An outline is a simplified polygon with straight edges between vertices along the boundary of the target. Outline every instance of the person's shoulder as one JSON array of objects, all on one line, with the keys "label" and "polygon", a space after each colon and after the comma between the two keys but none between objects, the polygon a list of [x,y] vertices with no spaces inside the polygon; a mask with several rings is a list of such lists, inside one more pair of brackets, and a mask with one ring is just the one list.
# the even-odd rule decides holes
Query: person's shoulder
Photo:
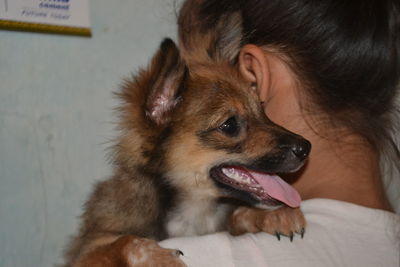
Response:
[{"label": "person's shoulder", "polygon": [[301,267],[311,267],[362,266],[366,267],[379,266],[398,267],[400,263],[398,255],[400,248],[399,238],[400,234],[400,215],[382,210],[372,209],[345,202],[327,199],[313,199],[304,201],[301,206],[307,221],[306,231],[303,239],[297,234],[291,243],[290,238],[281,237],[280,242],[275,236],[264,233],[248,234],[234,237],[224,232],[204,236],[173,238],[161,242],[162,246],[173,248],[179,248],[185,255],[182,259],[190,266],[227,266],[246,267],[250,266]]},{"label": "person's shoulder", "polygon": [[307,221],[312,224],[327,224],[339,228],[343,227],[347,228],[352,227],[357,227],[357,231],[370,230],[389,232],[400,232],[400,215],[395,213],[383,210],[370,208],[346,202],[329,199],[311,199],[303,201],[301,207],[306,217]]}]

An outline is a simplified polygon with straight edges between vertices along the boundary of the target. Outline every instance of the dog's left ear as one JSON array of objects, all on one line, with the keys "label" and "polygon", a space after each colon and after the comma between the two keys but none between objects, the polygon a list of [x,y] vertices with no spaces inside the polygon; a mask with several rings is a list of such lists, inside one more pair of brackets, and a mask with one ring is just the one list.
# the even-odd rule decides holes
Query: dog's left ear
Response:
[{"label": "dog's left ear", "polygon": [[186,70],[186,67],[181,58],[177,47],[171,39],[167,38],[161,43],[159,50],[153,58],[150,66],[149,73],[151,81],[150,84],[150,90],[148,94],[146,104],[145,102],[146,116],[160,127],[168,123],[170,119],[171,112],[180,99],[179,93],[181,88]]}]

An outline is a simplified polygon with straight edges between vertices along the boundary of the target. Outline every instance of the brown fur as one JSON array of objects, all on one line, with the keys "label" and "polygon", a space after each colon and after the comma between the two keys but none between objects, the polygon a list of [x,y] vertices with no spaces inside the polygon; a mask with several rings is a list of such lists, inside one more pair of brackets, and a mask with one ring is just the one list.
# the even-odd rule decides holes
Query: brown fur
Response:
[{"label": "brown fur", "polygon": [[132,236],[124,236],[117,239],[102,246],[98,246],[96,249],[82,255],[78,263],[73,266],[78,267],[93,267],[110,266],[127,267],[131,266],[140,267],[166,267],[171,266],[175,267],[186,266],[179,258],[181,252],[174,250],[161,248],[155,241],[148,239],[140,238]]},{"label": "brown fur", "polygon": [[245,207],[240,207],[236,209],[230,218],[229,231],[232,235],[239,235],[247,233],[251,233],[264,232],[276,235],[280,240],[280,235],[289,236],[292,240],[295,233],[298,233],[304,235],[305,227],[304,229],[306,223],[303,215],[300,209],[294,209],[286,206],[276,210],[270,211]]},{"label": "brown fur", "polygon": [[[227,229],[229,215],[236,202],[228,203],[227,199],[235,196],[232,190],[221,189],[210,177],[210,169],[225,162],[233,162],[262,169],[266,166],[262,161],[283,152],[279,147],[280,137],[285,136],[302,139],[274,124],[265,117],[259,102],[257,94],[227,62],[210,63],[206,61],[188,64],[182,60],[173,42],[165,40],[147,70],[142,71],[135,77],[125,83],[118,95],[123,102],[119,109],[121,133],[115,144],[113,156],[114,176],[97,184],[85,207],[80,231],[72,241],[66,255],[66,266],[158,266],[153,264],[136,265],[128,261],[129,256],[126,251],[133,251],[134,257],[139,257],[140,251],[149,249],[149,243],[137,237],[159,240],[173,236],[204,234]],[[162,261],[182,264],[176,252],[160,248],[155,244],[151,243],[156,252],[150,258]],[[231,116],[236,116],[240,122],[240,131],[233,136],[227,135],[218,128]],[[288,162],[281,161],[276,170],[284,171]],[[300,231],[290,225],[290,231]],[[298,216],[297,212],[285,217]],[[239,197],[239,201],[248,201]]]},{"label": "brown fur", "polygon": [[[227,14],[217,20],[211,19],[206,22],[197,20],[204,14],[200,14],[204,0],[196,0],[192,1],[185,1],[181,7],[178,22],[178,26],[179,44],[182,56],[189,64],[194,63],[203,62],[211,60],[215,62],[228,61],[234,64],[241,48],[243,31],[242,20],[242,15],[238,12],[227,12]],[[230,7],[226,7],[228,11]]]}]

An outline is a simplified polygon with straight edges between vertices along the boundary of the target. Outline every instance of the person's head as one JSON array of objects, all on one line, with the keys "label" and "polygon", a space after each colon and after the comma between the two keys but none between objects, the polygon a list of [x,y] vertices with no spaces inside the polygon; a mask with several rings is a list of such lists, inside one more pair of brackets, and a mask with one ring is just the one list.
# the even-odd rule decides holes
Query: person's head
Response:
[{"label": "person's head", "polygon": [[186,55],[199,52],[200,38],[206,38],[216,40],[214,45],[222,50],[221,54],[243,69],[246,54],[251,57],[254,46],[259,48],[267,54],[275,55],[288,65],[299,87],[299,104],[304,110],[323,122],[332,126],[344,127],[363,137],[378,149],[388,136],[388,117],[393,109],[395,96],[400,74],[400,3],[396,0],[318,0],[186,0],[182,6],[178,21],[180,45]]}]

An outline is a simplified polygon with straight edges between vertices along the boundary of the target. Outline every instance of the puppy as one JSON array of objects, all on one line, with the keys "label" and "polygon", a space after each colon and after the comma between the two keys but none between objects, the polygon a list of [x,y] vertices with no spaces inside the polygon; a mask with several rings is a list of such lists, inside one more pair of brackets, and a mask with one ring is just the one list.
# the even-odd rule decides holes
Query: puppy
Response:
[{"label": "puppy", "polygon": [[[302,234],[305,223],[299,207],[300,198],[297,192],[276,174],[297,171],[304,163],[310,151],[310,143],[301,137],[284,129],[270,121],[263,112],[256,92],[228,62],[206,62],[188,65],[182,59],[178,49],[172,40],[165,39],[148,68],[124,84],[118,95],[122,102],[119,112],[119,129],[121,133],[114,147],[113,160],[114,176],[97,184],[86,205],[79,233],[72,241],[66,255],[66,266],[185,266],[180,257],[181,251],[160,248],[155,241],[171,237],[208,234],[218,231],[228,230],[235,234],[262,231],[292,235],[296,233]],[[283,220],[269,220],[252,213],[254,208],[260,209]]]}]

